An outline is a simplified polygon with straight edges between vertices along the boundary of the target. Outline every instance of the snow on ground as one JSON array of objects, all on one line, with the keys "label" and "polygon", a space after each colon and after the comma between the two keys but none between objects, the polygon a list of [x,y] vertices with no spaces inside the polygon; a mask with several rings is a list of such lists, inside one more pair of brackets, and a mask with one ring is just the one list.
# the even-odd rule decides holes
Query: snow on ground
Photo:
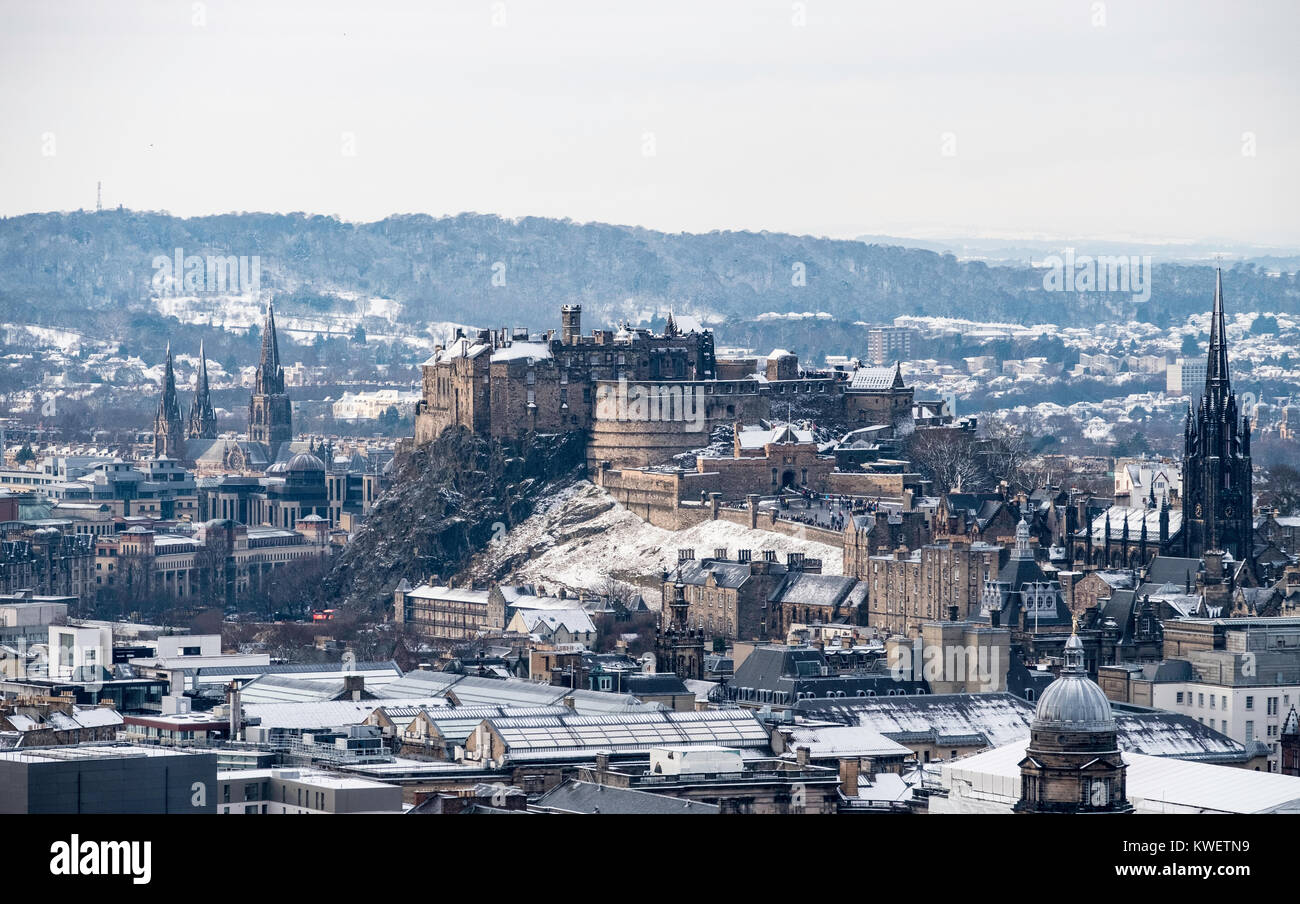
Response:
[{"label": "snow on ground", "polygon": [[676,565],[678,548],[694,548],[697,559],[713,555],[714,548],[726,547],[733,556],[738,549],[752,549],[757,559],[762,549],[776,550],[782,563],[786,552],[800,552],[822,560],[824,574],[842,574],[842,551],[841,547],[763,530],[753,530],[728,521],[707,521],[680,532],[649,525],[615,501],[609,494],[589,482],[581,481],[541,504],[533,515],[507,533],[482,554],[490,565],[526,555],[528,559],[513,570],[510,580],[541,583],[549,589],[556,587],[598,589],[610,574],[625,581],[656,575]]}]

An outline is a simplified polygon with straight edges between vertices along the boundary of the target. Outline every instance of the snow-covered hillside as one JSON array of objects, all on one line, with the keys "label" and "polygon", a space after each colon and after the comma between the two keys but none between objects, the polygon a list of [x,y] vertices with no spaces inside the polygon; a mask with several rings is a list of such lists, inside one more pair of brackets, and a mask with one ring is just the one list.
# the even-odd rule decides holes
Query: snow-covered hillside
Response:
[{"label": "snow-covered hillside", "polygon": [[822,560],[825,574],[842,573],[842,549],[825,543],[798,539],[765,530],[752,530],[727,521],[705,522],[686,530],[672,531],[649,525],[615,501],[608,493],[587,481],[580,481],[543,503],[533,515],[511,530],[506,532],[477,557],[471,569],[474,573],[499,575],[503,580],[540,583],[549,588],[598,589],[608,576],[629,581],[654,576],[676,564],[678,548],[693,548],[697,557],[711,556],[715,548],[726,547],[733,556],[738,549],[752,549],[757,559],[760,549],[776,550],[783,562],[786,552],[800,552]]}]

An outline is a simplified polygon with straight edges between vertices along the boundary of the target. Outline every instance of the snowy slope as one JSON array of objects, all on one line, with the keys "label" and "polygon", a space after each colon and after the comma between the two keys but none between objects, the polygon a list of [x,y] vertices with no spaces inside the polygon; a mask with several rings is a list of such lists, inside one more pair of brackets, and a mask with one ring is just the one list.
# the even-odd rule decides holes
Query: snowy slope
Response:
[{"label": "snowy slope", "polygon": [[737,549],[765,550],[776,550],[783,562],[786,552],[799,552],[822,559],[825,574],[842,574],[842,548],[819,542],[802,540],[763,530],[752,530],[727,521],[705,522],[683,531],[672,531],[648,525],[615,501],[609,494],[589,482],[581,480],[540,505],[534,515],[504,534],[477,558],[473,572],[503,574],[506,580],[541,583],[549,589],[560,587],[597,589],[609,575],[625,580],[657,575],[676,564],[678,548],[694,548],[697,558],[712,555],[715,548],[726,547],[733,555]]}]

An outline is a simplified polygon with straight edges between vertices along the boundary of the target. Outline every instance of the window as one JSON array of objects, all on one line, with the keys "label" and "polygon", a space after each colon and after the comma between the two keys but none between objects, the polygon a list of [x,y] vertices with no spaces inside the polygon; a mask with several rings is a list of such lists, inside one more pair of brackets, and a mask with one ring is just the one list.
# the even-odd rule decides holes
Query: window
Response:
[{"label": "window", "polygon": [[1254,722],[1249,720],[1245,724],[1245,741],[1250,743],[1254,738]]},{"label": "window", "polygon": [[1184,692],[1177,692],[1176,697],[1176,705],[1182,705],[1184,701]]},{"label": "window", "polygon": [[1198,707],[1204,708],[1205,704],[1204,694],[1200,693],[1198,696]]},{"label": "window", "polygon": [[1245,699],[1245,710],[1253,710],[1254,706],[1254,700],[1253,696],[1247,696]]}]

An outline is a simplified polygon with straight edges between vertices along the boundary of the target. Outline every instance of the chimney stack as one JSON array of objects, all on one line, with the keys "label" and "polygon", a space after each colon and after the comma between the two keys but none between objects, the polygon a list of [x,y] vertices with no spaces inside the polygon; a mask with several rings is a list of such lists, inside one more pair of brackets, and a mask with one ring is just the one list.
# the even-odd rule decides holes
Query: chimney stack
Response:
[{"label": "chimney stack", "polygon": [[860,771],[860,760],[854,757],[840,759],[840,790],[845,797],[854,798],[858,797],[858,783]]}]

